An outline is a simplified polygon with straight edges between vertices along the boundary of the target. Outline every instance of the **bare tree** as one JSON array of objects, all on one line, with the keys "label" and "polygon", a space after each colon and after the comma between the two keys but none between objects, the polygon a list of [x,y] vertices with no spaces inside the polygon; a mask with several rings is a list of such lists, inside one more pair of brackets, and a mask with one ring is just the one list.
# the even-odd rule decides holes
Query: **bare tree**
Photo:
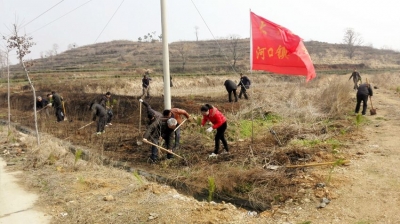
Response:
[{"label": "bare tree", "polygon": [[162,34],[161,34],[158,36],[156,35],[156,31],[154,31],[152,32],[147,34],[142,37],[144,38],[140,37],[138,38],[138,42],[149,42],[153,43],[157,41],[154,38],[158,37],[159,39],[159,41],[162,41]]},{"label": "bare tree", "polygon": [[54,55],[57,55],[58,53],[59,45],[55,43],[54,45],[53,43],[53,49]]},{"label": "bare tree", "polygon": [[77,47],[77,44],[75,43],[71,43],[73,44],[68,44],[67,49],[70,50]]},{"label": "bare tree", "polygon": [[346,28],[345,31],[344,37],[343,38],[343,42],[346,46],[347,56],[351,59],[354,57],[356,48],[361,45],[362,45],[363,41],[363,40],[360,34],[355,32],[354,29],[350,28]]},{"label": "bare tree", "polygon": [[240,36],[236,35],[230,35],[229,38],[230,42],[229,43],[229,49],[231,53],[232,65],[233,69],[236,70],[236,63],[238,59],[241,55],[240,50],[242,49],[239,49],[239,44]]},{"label": "bare tree", "polygon": [[182,72],[184,72],[185,68],[185,66],[187,62],[189,56],[189,52],[192,47],[192,46],[187,43],[181,42],[178,47],[178,51],[182,61]]},{"label": "bare tree", "polygon": [[196,26],[193,28],[195,29],[196,41],[198,41],[199,29],[199,28],[200,27]]},{"label": "bare tree", "polygon": [[37,142],[38,145],[40,145],[40,138],[38,128],[37,120],[36,101],[36,92],[33,84],[30,78],[28,68],[26,67],[31,66],[24,62],[24,57],[31,52],[30,49],[35,43],[31,41],[33,38],[26,35],[22,36],[21,37],[18,33],[18,28],[16,24],[13,24],[13,26],[12,35],[8,38],[7,38],[3,36],[3,39],[7,41],[7,48],[10,49],[16,49],[17,57],[25,72],[29,83],[33,93],[33,97],[34,107],[33,105],[34,113],[34,120],[36,132]]}]

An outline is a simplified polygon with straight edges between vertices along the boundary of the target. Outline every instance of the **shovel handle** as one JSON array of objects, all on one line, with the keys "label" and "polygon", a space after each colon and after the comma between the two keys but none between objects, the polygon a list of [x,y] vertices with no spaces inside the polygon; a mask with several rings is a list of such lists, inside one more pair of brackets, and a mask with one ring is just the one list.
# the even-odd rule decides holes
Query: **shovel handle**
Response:
[{"label": "shovel handle", "polygon": [[372,97],[370,95],[369,99],[370,97],[371,105],[372,110],[373,108]]},{"label": "shovel handle", "polygon": [[184,159],[184,158],[176,154],[170,150],[166,149],[151,142],[144,138],[143,137],[143,142],[144,142],[151,145],[155,146],[160,149],[176,156],[182,159]]},{"label": "shovel handle", "polygon": [[177,126],[174,130],[174,133],[185,121],[186,123],[187,119],[184,119],[182,123]]},{"label": "shovel handle", "polygon": [[93,123],[93,121],[83,126],[76,130],[80,130],[88,126]]}]

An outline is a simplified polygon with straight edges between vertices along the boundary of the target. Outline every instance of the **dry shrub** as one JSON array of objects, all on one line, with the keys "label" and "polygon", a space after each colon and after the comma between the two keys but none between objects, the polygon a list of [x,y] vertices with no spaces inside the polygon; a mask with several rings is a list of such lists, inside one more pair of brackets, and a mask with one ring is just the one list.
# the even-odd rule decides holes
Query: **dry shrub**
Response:
[{"label": "dry shrub", "polygon": [[328,82],[325,87],[325,88],[321,90],[320,94],[317,95],[317,99],[318,105],[322,113],[326,114],[329,118],[343,118],[351,107],[352,103],[348,82],[339,76],[335,76],[327,80]]},{"label": "dry shrub", "polygon": [[389,89],[393,90],[397,90],[398,87],[399,89],[400,83],[400,76],[397,74],[392,73],[394,72],[385,72],[385,73],[373,75],[363,75],[362,77],[364,82],[367,77],[369,83],[373,86],[372,87]]}]

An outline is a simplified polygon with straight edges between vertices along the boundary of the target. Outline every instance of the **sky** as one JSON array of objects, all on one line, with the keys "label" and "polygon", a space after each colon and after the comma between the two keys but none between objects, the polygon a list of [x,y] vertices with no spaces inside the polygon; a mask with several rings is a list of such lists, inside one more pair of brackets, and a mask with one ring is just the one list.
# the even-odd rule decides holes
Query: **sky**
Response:
[{"label": "sky", "polygon": [[[342,43],[345,30],[350,27],[363,38],[363,45],[400,51],[400,17],[397,0],[363,0],[337,0],[333,1],[313,0],[300,1],[296,0],[127,0],[0,0],[0,36],[7,36],[11,34],[12,25],[16,24],[20,27],[19,34],[31,36],[36,44],[31,48],[31,52],[25,59],[34,59],[47,52],[52,50],[54,45],[58,45],[58,53],[66,51],[69,45],[74,44],[81,46],[116,40],[127,40],[136,41],[148,33],[155,32],[156,36],[162,34],[161,11],[161,1],[164,1],[166,37],[169,43],[177,41],[196,41],[196,26],[199,40],[210,40],[224,38],[233,35],[243,38],[250,38],[250,10],[256,14],[264,18],[287,28],[299,36],[305,41],[311,40],[330,43]],[[5,49],[5,42],[1,37],[0,42],[0,51]],[[12,52],[10,57],[16,57]]]}]

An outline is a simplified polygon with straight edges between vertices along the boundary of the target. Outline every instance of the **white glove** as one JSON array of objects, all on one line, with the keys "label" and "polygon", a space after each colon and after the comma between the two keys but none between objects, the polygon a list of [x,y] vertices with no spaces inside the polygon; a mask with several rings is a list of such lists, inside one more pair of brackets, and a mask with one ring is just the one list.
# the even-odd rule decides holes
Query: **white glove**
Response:
[{"label": "white glove", "polygon": [[47,106],[50,107],[52,106],[52,103],[48,103]]},{"label": "white glove", "polygon": [[212,127],[208,127],[210,128],[206,129],[206,132],[210,133],[211,131],[212,133],[213,129]]},{"label": "white glove", "polygon": [[144,101],[142,99],[138,99],[140,100],[138,101],[142,103]]}]

